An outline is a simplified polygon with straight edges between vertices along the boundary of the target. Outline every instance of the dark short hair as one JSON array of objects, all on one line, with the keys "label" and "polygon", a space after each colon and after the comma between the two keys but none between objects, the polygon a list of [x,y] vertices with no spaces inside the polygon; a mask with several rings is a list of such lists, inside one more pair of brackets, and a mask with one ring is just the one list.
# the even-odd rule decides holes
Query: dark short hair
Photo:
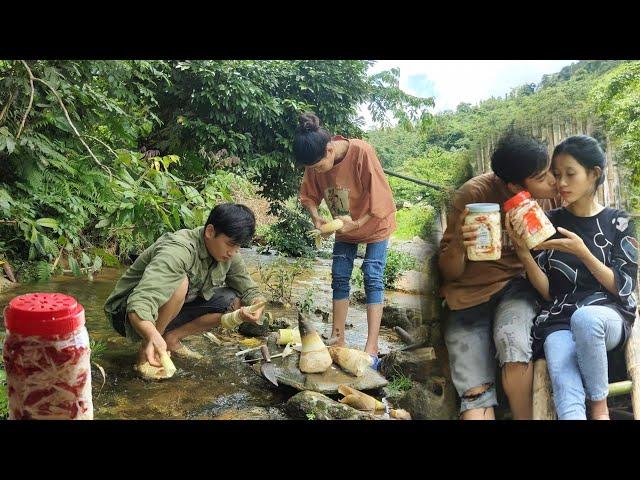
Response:
[{"label": "dark short hair", "polygon": [[545,143],[527,135],[511,130],[501,137],[491,157],[491,166],[494,173],[506,183],[511,183],[518,184],[522,186],[525,179],[540,173],[547,168],[549,161],[547,147]]},{"label": "dark short hair", "polygon": [[232,203],[226,203],[215,206],[210,213],[205,226],[212,224],[218,237],[219,234],[225,234],[235,243],[239,245],[248,245],[251,241],[255,232],[255,216],[251,209],[244,205]]},{"label": "dark short hair", "polygon": [[561,154],[566,154],[571,156],[588,171],[592,170],[596,167],[601,168],[601,174],[596,183],[595,187],[601,186],[605,179],[606,155],[596,139],[592,137],[584,135],[575,135],[567,138],[557,145],[554,150],[552,155],[552,159]]},{"label": "dark short hair", "polygon": [[308,112],[299,116],[299,124],[295,132],[293,144],[293,150],[296,163],[305,166],[312,165],[318,162],[325,156],[327,144],[331,141],[331,136],[327,130],[320,126],[320,120],[315,114]]}]

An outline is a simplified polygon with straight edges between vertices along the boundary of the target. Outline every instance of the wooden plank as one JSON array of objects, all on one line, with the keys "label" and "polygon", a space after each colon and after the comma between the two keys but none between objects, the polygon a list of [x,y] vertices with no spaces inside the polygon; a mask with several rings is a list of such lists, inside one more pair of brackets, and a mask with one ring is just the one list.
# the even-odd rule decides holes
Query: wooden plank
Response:
[{"label": "wooden plank", "polygon": [[629,338],[627,341],[625,356],[628,375],[633,384],[631,395],[631,400],[633,413],[636,420],[640,420],[640,330],[640,319],[637,315]]},{"label": "wooden plank", "polygon": [[533,389],[533,420],[556,420],[556,410],[552,395],[552,390],[551,381],[548,373],[545,359],[538,359],[534,364]]}]

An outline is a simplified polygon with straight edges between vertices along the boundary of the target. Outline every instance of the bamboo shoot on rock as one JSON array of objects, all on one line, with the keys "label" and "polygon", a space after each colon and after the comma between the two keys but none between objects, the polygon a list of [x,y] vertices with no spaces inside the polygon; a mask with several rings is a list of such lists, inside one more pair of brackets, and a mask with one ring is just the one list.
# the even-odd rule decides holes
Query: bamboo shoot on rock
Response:
[{"label": "bamboo shoot on rock", "polygon": [[315,329],[310,322],[299,315],[299,327],[302,345],[299,364],[300,371],[304,373],[321,373],[326,371],[333,363],[331,356],[326,346],[322,341]]},{"label": "bamboo shoot on rock", "polygon": [[358,350],[342,347],[330,346],[328,349],[332,359],[337,364],[343,369],[349,373],[358,377],[362,376],[368,368],[372,365],[373,361],[372,357],[365,352]]},{"label": "bamboo shoot on rock", "polygon": [[344,403],[358,410],[373,412],[377,410],[384,410],[384,404],[373,397],[366,394],[346,385],[340,385],[337,391],[345,397],[338,401]]}]

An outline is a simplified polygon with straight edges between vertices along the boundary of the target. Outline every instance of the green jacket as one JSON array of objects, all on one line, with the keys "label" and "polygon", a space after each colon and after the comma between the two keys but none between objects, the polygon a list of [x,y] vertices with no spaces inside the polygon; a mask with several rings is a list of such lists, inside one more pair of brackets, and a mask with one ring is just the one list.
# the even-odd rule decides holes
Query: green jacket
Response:
[{"label": "green jacket", "polygon": [[237,253],[228,262],[215,262],[206,248],[204,241],[204,226],[194,229],[184,229],[163,235],[142,253],[119,280],[103,307],[108,317],[126,307],[126,312],[136,312],[140,318],[156,322],[159,309],[171,296],[187,275],[189,284],[186,302],[193,301],[198,295],[209,301],[216,289],[225,285],[239,293],[243,305],[248,305],[257,297],[261,295],[257,286],[250,276],[241,255]]}]

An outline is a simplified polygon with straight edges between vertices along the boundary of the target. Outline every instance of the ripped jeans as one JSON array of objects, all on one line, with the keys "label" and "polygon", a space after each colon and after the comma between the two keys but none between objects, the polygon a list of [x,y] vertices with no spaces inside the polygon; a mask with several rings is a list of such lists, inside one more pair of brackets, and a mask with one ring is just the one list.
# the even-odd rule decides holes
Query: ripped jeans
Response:
[{"label": "ripped jeans", "polygon": [[[448,311],[444,334],[445,341],[448,352],[453,383],[461,399],[460,413],[470,409],[495,407],[498,403],[495,386],[496,376],[496,358],[501,368],[506,363],[529,363],[532,358],[532,345],[531,330],[533,321],[539,310],[539,295],[525,278],[515,277],[499,292],[493,295],[490,300],[482,304],[462,310]],[[465,391],[488,384],[489,388],[480,395],[465,396]]]},{"label": "ripped jeans", "polygon": [[[366,299],[366,304],[383,304],[384,285],[383,278],[387,256],[388,238],[381,241],[367,244],[365,257],[362,266]],[[335,241],[333,252],[332,277],[333,300],[343,300],[349,298],[351,277],[358,244]]]}]

